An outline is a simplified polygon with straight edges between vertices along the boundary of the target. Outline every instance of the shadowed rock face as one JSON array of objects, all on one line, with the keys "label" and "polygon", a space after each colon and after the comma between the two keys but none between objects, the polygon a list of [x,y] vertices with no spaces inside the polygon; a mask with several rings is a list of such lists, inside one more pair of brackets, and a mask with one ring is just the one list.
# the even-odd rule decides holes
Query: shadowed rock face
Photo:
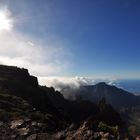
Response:
[{"label": "shadowed rock face", "polygon": [[[30,104],[37,110],[41,111],[45,113],[46,112],[54,115],[58,117],[63,119],[63,117],[55,107],[47,95],[48,91],[46,91],[42,90],[38,84],[37,78],[29,74],[27,69],[21,69],[16,67],[10,66],[6,66],[0,65],[0,93],[7,94],[13,96],[13,95],[24,99],[25,100]],[[54,90],[50,92],[54,93],[53,92],[55,93],[55,90]],[[49,90],[49,88],[46,89]]]}]

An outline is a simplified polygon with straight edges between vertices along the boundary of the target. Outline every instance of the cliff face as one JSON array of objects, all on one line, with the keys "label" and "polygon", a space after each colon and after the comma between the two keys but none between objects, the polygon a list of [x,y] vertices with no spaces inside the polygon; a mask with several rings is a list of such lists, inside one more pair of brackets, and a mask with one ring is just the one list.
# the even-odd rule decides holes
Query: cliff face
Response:
[{"label": "cliff face", "polygon": [[0,65],[0,87],[3,88],[9,88],[9,90],[11,86],[9,85],[17,85],[21,87],[21,88],[24,87],[29,87],[29,86],[34,88],[38,86],[38,82],[36,77],[29,75],[28,70],[26,69],[21,69],[16,67],[10,66],[8,66]]},{"label": "cliff face", "polygon": [[[38,81],[36,77],[30,75],[27,69],[23,69],[11,66],[6,66],[0,65],[0,92],[4,94],[7,94],[23,98],[25,100],[35,108],[38,110],[52,114],[57,115],[55,116],[60,117],[60,116],[63,118],[60,114],[55,107],[49,98],[48,99],[47,92],[43,90],[42,90],[38,84]],[[55,93],[55,90],[54,90],[50,92],[54,93],[53,92]],[[50,89],[48,88],[47,88],[48,90]]]}]

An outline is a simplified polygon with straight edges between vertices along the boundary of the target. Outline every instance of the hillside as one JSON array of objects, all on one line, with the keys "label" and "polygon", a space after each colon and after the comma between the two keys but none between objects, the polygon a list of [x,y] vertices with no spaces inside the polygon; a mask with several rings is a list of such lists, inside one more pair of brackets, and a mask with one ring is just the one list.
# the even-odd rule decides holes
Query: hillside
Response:
[{"label": "hillside", "polygon": [[61,93],[57,91],[53,88],[43,87],[38,85],[38,82],[36,77],[30,75],[26,69],[21,69],[16,67],[0,65],[0,127],[0,139],[26,139],[31,140],[35,139],[40,140],[47,139],[58,140],[62,139],[71,140],[82,140],[108,138],[116,140],[118,137],[125,138],[128,132],[122,133],[124,129],[124,123],[121,118],[119,114],[115,111],[111,105],[107,103],[103,98],[96,104],[92,102],[86,100],[82,100],[70,101],[65,99]]}]

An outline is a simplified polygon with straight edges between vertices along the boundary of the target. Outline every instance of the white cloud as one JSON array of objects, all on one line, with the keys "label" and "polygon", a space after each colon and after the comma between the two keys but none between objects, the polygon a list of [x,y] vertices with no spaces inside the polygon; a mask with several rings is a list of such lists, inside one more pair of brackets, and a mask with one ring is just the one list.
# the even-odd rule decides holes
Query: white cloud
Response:
[{"label": "white cloud", "polygon": [[45,85],[49,87],[53,87],[57,90],[61,92],[66,99],[75,100],[77,96],[77,94],[81,94],[81,95],[83,94],[76,91],[80,89],[80,86],[93,85],[94,85],[100,82],[105,82],[110,85],[114,85],[116,86],[118,85],[117,80],[118,79],[99,79],[84,77],[38,77],[39,82],[41,85]]},{"label": "white cloud", "polygon": [[39,81],[40,84],[43,85],[47,85],[49,87],[53,86],[54,87],[58,90],[62,90],[64,88],[68,87],[74,89],[76,89],[83,85],[91,85],[95,84],[95,80],[91,78],[81,77],[75,76],[77,77],[38,77]]},{"label": "white cloud", "polygon": [[79,89],[80,86],[88,85],[92,85],[96,83],[95,82],[93,79],[82,77],[38,77],[39,81],[39,82],[41,85],[45,85],[49,87],[51,87],[51,86],[55,88],[57,90],[61,92],[66,99],[74,100],[76,97],[76,93],[75,91]]},{"label": "white cloud", "polygon": [[0,62],[1,64],[14,65],[21,67],[24,67],[29,69],[30,73],[35,75],[38,76],[42,76],[58,74],[59,72],[63,72],[68,66],[69,65],[68,63],[63,57],[69,54],[61,47],[49,46],[45,45],[41,45],[32,39],[14,31],[10,32],[4,32],[0,33]]},{"label": "white cloud", "polygon": [[71,88],[76,89],[80,87],[81,86],[92,85],[96,84],[100,82],[105,82],[109,85],[119,86],[118,85],[120,84],[117,81],[117,79],[102,79],[104,78],[100,79],[95,78],[83,77],[77,77],[79,76],[73,77],[57,77],[59,76],[55,77],[51,76],[45,77],[45,76],[43,77],[38,77],[38,78],[40,85],[45,85],[49,87],[53,86],[54,87],[58,90],[63,90],[61,89],[67,87]]}]

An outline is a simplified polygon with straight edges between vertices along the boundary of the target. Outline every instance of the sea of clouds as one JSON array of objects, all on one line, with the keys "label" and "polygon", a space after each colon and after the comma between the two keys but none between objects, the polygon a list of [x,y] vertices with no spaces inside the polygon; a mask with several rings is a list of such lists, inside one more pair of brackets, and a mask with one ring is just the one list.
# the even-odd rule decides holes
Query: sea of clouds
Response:
[{"label": "sea of clouds", "polygon": [[100,82],[105,82],[110,85],[114,85],[119,87],[120,86],[116,84],[118,84],[115,79],[97,79],[85,77],[81,77],[75,76],[77,77],[38,77],[39,83],[40,85],[44,85],[48,87],[53,87],[57,90],[61,92],[65,98],[73,100],[75,99],[77,95],[76,96],[77,92],[76,91],[80,89],[81,86],[94,85]]}]

